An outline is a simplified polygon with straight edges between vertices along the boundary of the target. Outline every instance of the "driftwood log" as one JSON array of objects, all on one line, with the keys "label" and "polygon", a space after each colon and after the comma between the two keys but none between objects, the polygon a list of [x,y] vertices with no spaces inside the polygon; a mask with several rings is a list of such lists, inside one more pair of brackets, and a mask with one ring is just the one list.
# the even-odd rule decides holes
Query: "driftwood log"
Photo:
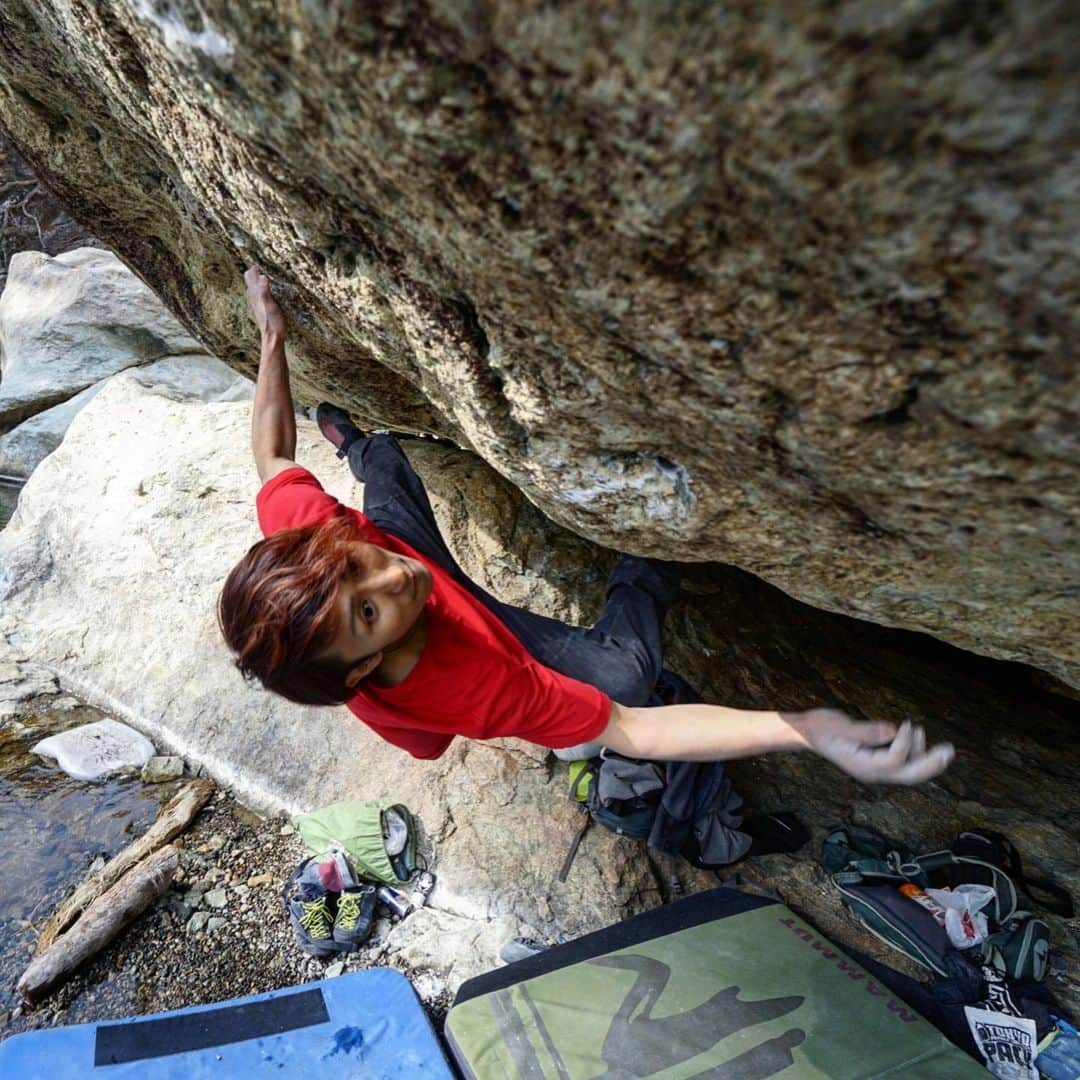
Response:
[{"label": "driftwood log", "polygon": [[40,933],[34,956],[42,956],[58,937],[100,896],[142,859],[183,832],[212,795],[215,786],[209,780],[194,780],[187,784],[164,806],[149,829],[120,852],[100,870],[83,881],[68,898],[62,902]]},{"label": "driftwood log", "polygon": [[149,855],[94,901],[71,929],[56,941],[46,952],[34,959],[17,983],[17,990],[28,1003],[38,1002],[63,981],[84,961],[107,944],[129,923],[154,902],[169,888],[179,864],[179,850],[170,844]]}]

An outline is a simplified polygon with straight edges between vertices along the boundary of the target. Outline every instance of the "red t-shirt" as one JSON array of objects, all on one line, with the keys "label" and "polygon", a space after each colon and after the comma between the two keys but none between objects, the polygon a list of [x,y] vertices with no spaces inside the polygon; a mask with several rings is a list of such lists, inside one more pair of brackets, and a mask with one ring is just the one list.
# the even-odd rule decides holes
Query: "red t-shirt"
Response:
[{"label": "red t-shirt", "polygon": [[401,683],[390,688],[363,684],[346,707],[383,738],[419,758],[438,758],[457,734],[480,740],[514,736],[549,748],[563,748],[596,739],[608,722],[611,699],[597,688],[558,673],[534,660],[504,624],[437,564],[401,540],[377,528],[364,515],[327,494],[312,473],[297,465],[274,476],[261,488],[256,501],[259,524],[265,537],[283,529],[320,523],[337,514],[352,514],[360,527],[362,537],[385,549],[420,560],[432,572],[433,588],[426,605],[428,620],[427,639],[417,664]]}]

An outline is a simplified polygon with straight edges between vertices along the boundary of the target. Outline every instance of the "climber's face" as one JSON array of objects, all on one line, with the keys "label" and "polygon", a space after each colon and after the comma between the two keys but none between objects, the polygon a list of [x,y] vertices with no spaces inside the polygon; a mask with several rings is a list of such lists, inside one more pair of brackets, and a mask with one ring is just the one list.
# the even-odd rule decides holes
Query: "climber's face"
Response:
[{"label": "climber's face", "polygon": [[355,571],[342,582],[338,597],[338,632],[327,653],[328,658],[348,662],[357,660],[346,681],[352,687],[377,668],[386,655],[408,646],[415,634],[432,587],[431,573],[421,562],[363,541],[356,541],[353,550]]}]

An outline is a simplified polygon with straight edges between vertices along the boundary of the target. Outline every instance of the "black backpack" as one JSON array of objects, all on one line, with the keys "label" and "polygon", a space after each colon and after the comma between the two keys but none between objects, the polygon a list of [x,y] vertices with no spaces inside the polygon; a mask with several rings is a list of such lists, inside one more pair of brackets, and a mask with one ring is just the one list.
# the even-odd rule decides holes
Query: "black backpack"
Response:
[{"label": "black backpack", "polygon": [[[845,904],[868,931],[941,978],[947,975],[946,955],[954,949],[944,929],[927,910],[899,891],[899,886],[909,883],[924,888],[953,888],[962,884],[988,885],[994,890],[994,899],[984,911],[989,922],[989,938],[961,954],[975,962],[989,964],[1005,977],[1019,981],[1044,979],[1049,959],[1049,926],[1023,906],[1025,899],[1007,871],[991,859],[997,854],[980,841],[977,855],[969,854],[976,835],[997,836],[1001,834],[962,834],[951,849],[919,854],[871,829],[852,825],[832,830],[823,843],[822,860]],[[1052,885],[1052,890],[1072,906],[1065,892]]]},{"label": "black backpack", "polygon": [[1006,872],[1022,894],[1028,906],[1037,906],[1070,920],[1075,914],[1074,903],[1066,890],[1045,878],[1028,876],[1024,873],[1019,852],[1009,839],[1000,832],[989,830],[967,830],[960,833],[951,846],[951,850],[955,855],[980,859],[997,867]]},{"label": "black backpack", "polygon": [[663,763],[653,761],[640,761],[641,780],[638,793],[622,799],[603,799],[600,794],[600,773],[604,759],[597,757],[593,759],[570,762],[569,775],[571,797],[583,805],[593,820],[612,831],[634,839],[648,840],[653,827],[666,779]]}]

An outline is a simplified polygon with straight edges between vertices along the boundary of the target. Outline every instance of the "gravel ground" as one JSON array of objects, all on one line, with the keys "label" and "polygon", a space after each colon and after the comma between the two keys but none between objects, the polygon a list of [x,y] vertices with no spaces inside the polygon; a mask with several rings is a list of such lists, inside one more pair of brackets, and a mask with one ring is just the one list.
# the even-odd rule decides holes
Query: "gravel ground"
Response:
[{"label": "gravel ground", "polygon": [[[306,855],[302,842],[283,818],[261,820],[219,790],[182,837],[181,867],[170,891],[50,997],[34,1008],[23,1006],[0,1016],[0,1040],[22,1031],[145,1014],[264,992],[379,965],[397,966],[381,947],[391,924],[380,918],[363,950],[328,962],[305,955],[296,945],[281,900],[281,890],[292,871]],[[436,997],[423,1002],[438,1032],[449,1003],[435,988]],[[426,979],[417,985],[423,1001]]]}]

